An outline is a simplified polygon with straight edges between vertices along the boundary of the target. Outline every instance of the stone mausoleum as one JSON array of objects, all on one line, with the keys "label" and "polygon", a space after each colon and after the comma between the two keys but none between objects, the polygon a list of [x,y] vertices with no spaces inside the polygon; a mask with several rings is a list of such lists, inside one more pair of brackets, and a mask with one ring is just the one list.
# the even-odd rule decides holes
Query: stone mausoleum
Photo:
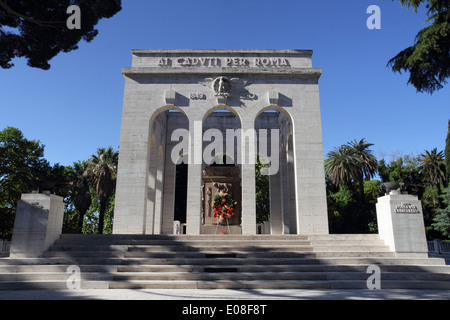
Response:
[{"label": "stone mausoleum", "polygon": [[[328,234],[328,228],[318,81],[321,75],[321,69],[312,68],[311,50],[132,50],[132,68],[123,68],[125,83],[114,226],[114,234],[172,234],[178,222],[188,234],[213,234],[221,229],[234,234],[256,234],[255,177],[255,164],[257,156],[268,165],[263,174],[269,175],[270,195],[270,222],[265,223],[270,234]],[[229,194],[236,203],[233,216],[226,221],[228,229],[214,217],[212,206],[215,197],[222,192]]]}]

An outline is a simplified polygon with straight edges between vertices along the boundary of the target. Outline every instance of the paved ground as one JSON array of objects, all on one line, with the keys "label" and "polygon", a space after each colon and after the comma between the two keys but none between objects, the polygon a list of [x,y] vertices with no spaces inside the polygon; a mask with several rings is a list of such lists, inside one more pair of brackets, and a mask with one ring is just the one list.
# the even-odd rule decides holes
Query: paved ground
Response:
[{"label": "paved ground", "polygon": [[92,289],[89,290],[0,290],[0,300],[89,300],[93,299],[106,300],[248,300],[337,300],[414,300],[418,299],[425,300],[450,300],[450,291],[430,290],[313,290],[275,290],[271,289],[251,290],[227,290],[223,289],[213,290],[188,290],[170,289],[136,290],[125,290],[119,289],[107,290]]}]

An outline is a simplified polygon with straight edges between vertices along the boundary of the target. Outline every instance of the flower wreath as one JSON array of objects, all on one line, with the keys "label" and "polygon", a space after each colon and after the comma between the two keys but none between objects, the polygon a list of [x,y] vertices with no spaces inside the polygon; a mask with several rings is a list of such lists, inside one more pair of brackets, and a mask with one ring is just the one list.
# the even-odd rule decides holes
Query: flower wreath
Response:
[{"label": "flower wreath", "polygon": [[214,218],[217,218],[219,214],[220,216],[221,217],[230,218],[234,213],[234,205],[238,203],[234,202],[231,195],[226,193],[220,193],[219,195],[215,196],[213,203],[213,208],[215,212]]}]

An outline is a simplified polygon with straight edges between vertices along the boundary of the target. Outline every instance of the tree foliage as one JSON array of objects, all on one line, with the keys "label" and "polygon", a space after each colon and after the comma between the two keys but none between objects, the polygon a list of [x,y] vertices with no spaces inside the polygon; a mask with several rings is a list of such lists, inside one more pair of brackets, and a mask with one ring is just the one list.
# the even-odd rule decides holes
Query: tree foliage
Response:
[{"label": "tree foliage", "polygon": [[0,132],[0,238],[8,239],[11,238],[17,203],[20,198],[22,193],[28,193],[35,189],[46,187],[56,190],[64,196],[67,192],[66,167],[56,164],[52,167],[44,157],[44,145],[38,141],[26,139],[18,128],[8,127]]},{"label": "tree foliage", "polygon": [[65,206],[65,213],[63,225],[63,232],[68,233],[80,232],[89,233],[100,232],[111,233],[113,212],[114,207],[115,179],[118,155],[112,148],[101,148],[87,161],[76,162],[71,166],[62,166],[58,164],[51,166],[44,156],[44,150],[45,146],[38,141],[26,139],[18,128],[8,127],[0,132],[0,239],[11,239],[17,203],[23,193],[48,190],[64,198]]},{"label": "tree foliage", "polygon": [[78,213],[77,226],[76,231],[81,234],[82,231],[84,219],[87,212],[91,206],[92,200],[91,190],[88,178],[86,177],[85,173],[87,169],[87,161],[80,161],[73,163],[69,174],[70,187],[70,192],[68,202],[73,204],[74,208]]},{"label": "tree foliage", "polygon": [[409,72],[409,78],[408,83],[414,86],[418,92],[423,92],[432,93],[442,88],[450,75],[450,19],[449,4],[448,0],[400,0],[401,4],[409,8],[411,7],[417,12],[418,7],[425,2],[429,19],[426,22],[431,24],[419,31],[415,38],[415,43],[399,53],[388,62],[388,66],[390,66],[394,72]]},{"label": "tree foliage", "polygon": [[[111,17],[121,10],[121,0],[0,0],[0,67],[5,68],[13,67],[12,59],[16,57],[26,57],[29,66],[46,70],[50,68],[49,61],[60,52],[68,52],[78,49],[78,43],[82,40],[89,42],[95,38],[98,32],[95,28],[100,19]],[[67,8],[71,5],[77,5],[81,12],[81,29],[68,29],[67,24],[68,17]]]},{"label": "tree foliage", "polygon": [[99,148],[96,155],[92,155],[87,164],[86,169],[83,175],[88,178],[98,197],[99,203],[99,217],[98,232],[103,234],[104,219],[109,201],[115,192],[116,179],[118,159],[118,152],[115,152],[110,146],[108,149],[104,148]]},{"label": "tree foliage", "polygon": [[445,159],[446,177],[448,183],[450,183],[450,120],[449,118],[448,125],[448,131],[446,139],[445,150],[444,149]]},{"label": "tree foliage", "polygon": [[[325,171],[328,182],[327,195],[328,208],[330,221],[330,232],[335,233],[359,233],[374,232],[376,222],[374,206],[369,205],[373,202],[373,194],[369,181],[377,171],[377,161],[369,148],[373,145],[363,139],[359,140],[355,140],[337,148],[328,153],[328,157],[325,161]],[[378,196],[378,189],[375,196]]]},{"label": "tree foliage", "polygon": [[377,169],[377,161],[368,148],[374,144],[369,143],[363,139],[359,141],[355,140],[339,147],[328,153],[328,159],[325,160],[325,172],[332,183],[336,185],[348,183],[352,181],[356,181],[360,182],[362,188],[362,181],[373,177]]},{"label": "tree foliage", "polygon": [[445,236],[449,238],[450,238],[450,184],[448,187],[444,189],[444,193],[441,196],[443,204],[444,202],[445,207],[442,209],[438,209],[438,214],[433,218],[434,222],[432,225],[436,230],[440,232]]},{"label": "tree foliage", "polygon": [[436,147],[430,151],[426,150],[425,149],[425,153],[421,154],[420,157],[421,164],[420,168],[421,172],[428,183],[432,185],[439,185],[445,182],[446,178],[445,167],[444,155],[443,151],[438,152]]},{"label": "tree foliage", "polygon": [[[394,181],[403,182],[408,193],[417,195],[422,202],[422,206],[427,234],[428,238],[442,237],[443,226],[447,218],[446,214],[439,214],[444,207],[440,198],[441,190],[446,184],[444,158],[443,152],[436,149],[426,150],[419,156],[407,155],[393,159],[387,164],[384,158],[378,161],[368,148],[373,145],[363,140],[355,140],[332,150],[325,161],[325,166],[330,233],[364,233],[377,231],[377,225],[375,205],[378,197],[382,196],[379,186],[381,182]],[[380,180],[371,180],[377,171]],[[439,228],[437,223],[435,219],[439,220]]]},{"label": "tree foliage", "polygon": [[257,161],[255,167],[255,175],[256,197],[256,215],[257,223],[261,223],[270,219],[270,196],[269,192],[270,188],[269,183],[269,175],[261,175],[261,169],[269,166],[262,162],[260,156],[258,156]]}]

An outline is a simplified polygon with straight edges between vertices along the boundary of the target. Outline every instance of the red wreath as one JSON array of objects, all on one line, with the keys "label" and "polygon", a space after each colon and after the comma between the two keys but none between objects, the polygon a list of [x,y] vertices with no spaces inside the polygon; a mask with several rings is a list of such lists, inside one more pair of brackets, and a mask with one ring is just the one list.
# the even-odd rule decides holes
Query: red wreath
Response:
[{"label": "red wreath", "polygon": [[222,217],[229,217],[234,215],[234,208],[233,208],[235,203],[232,198],[231,195],[227,194],[219,194],[221,195],[217,195],[214,199],[214,203],[213,208],[215,213],[214,218],[216,218],[220,215]]}]

